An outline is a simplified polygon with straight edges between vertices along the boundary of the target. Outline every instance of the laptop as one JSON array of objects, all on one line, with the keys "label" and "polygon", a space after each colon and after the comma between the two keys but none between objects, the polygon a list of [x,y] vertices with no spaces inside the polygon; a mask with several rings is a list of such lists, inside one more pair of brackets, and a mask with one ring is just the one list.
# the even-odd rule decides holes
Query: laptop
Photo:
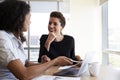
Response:
[{"label": "laptop", "polygon": [[75,77],[79,77],[85,73],[86,73],[86,72],[88,69],[88,63],[92,60],[94,53],[93,52],[90,52],[86,53],[85,57],[80,67],[76,68],[77,67],[74,67],[78,64],[80,63],[74,64],[76,65],[68,68],[67,69],[63,69],[53,74],[53,75],[58,76],[64,76]]}]

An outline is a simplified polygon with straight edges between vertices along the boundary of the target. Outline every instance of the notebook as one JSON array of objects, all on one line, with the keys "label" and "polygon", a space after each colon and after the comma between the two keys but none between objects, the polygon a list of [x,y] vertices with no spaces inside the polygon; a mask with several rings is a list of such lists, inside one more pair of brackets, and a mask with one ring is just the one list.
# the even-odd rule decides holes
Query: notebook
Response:
[{"label": "notebook", "polygon": [[[78,77],[85,73],[88,68],[88,63],[91,61],[94,54],[93,52],[90,52],[86,53],[85,57],[81,65],[81,67],[77,68],[73,66],[66,69],[63,69],[53,74],[56,76],[65,76]],[[79,64],[79,63],[78,62],[78,64]]]}]

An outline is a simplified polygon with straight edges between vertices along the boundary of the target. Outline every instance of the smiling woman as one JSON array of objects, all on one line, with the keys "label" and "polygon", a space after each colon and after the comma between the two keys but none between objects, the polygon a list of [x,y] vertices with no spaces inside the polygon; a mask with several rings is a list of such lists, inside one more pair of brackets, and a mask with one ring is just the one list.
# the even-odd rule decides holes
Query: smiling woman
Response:
[{"label": "smiling woman", "polygon": [[[27,42],[23,44],[25,45],[24,46],[27,56],[28,54],[28,59],[31,61],[36,61],[38,60],[39,52],[39,39],[43,33],[47,34],[48,32],[46,28],[47,27],[49,15],[51,11],[55,11],[59,10],[62,11],[66,19],[66,26],[70,25],[69,24],[69,19],[70,15],[69,10],[69,0],[66,0],[65,2],[62,0],[57,1],[59,0],[45,1],[47,0],[40,1],[42,0],[38,1],[31,0],[30,2],[29,0],[29,3],[31,7],[31,22],[30,26],[28,30],[28,32],[24,33],[27,38]],[[47,4],[47,8],[46,6]],[[43,30],[40,30],[41,29]]]},{"label": "smiling woman", "polygon": [[[97,51],[98,53],[102,53],[100,52],[101,48],[101,13],[101,9],[98,3],[98,0],[90,0],[88,3],[88,0],[60,0],[60,3],[59,0],[42,0],[38,1],[30,0],[29,3],[31,7],[31,24],[29,29],[28,32],[25,33],[26,36],[28,41],[24,44],[26,52],[27,56],[28,54],[28,59],[32,61],[37,61],[39,53],[39,38],[40,38],[42,34],[48,34],[48,30],[46,28],[48,25],[49,15],[51,11],[58,11],[62,12],[66,19],[66,26],[64,30],[63,31],[64,34],[68,34],[72,36],[74,36],[75,40],[75,52],[77,55],[81,55],[81,56],[83,59],[86,52],[87,51]],[[47,8],[46,6],[47,4]],[[96,59],[98,59],[97,57]],[[44,30],[41,30],[42,29]]]},{"label": "smiling woman", "polygon": [[66,22],[65,18],[62,13],[57,11],[54,11],[50,13],[50,16],[48,25],[48,29],[49,33],[47,34],[42,35],[40,39],[40,49],[38,61],[39,62],[47,61],[45,62],[52,60],[57,57],[61,56],[65,56],[74,60],[81,60],[81,59],[78,55],[76,58],[75,53],[75,45],[74,38],[72,36],[68,35],[64,35],[62,32],[62,31],[64,28],[66,24]]}]

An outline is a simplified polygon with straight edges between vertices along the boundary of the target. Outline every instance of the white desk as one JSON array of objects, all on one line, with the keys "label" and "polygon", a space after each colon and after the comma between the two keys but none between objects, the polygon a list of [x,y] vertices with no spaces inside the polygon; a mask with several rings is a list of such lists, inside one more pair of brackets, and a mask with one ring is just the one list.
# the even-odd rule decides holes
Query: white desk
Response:
[{"label": "white desk", "polygon": [[[79,77],[74,79],[74,78],[72,79],[68,78],[70,79],[66,78],[69,80],[120,80],[120,70],[115,70],[113,67],[109,66],[101,66],[99,76],[98,77],[84,76]],[[44,76],[45,78],[43,80],[52,80],[48,78],[50,78],[51,75],[52,77],[52,78],[56,76],[52,76],[53,74],[53,73],[57,72],[59,67],[57,66],[54,67],[52,67],[49,69],[43,74],[43,78]],[[41,78],[39,77],[42,77],[42,75],[32,80],[40,80]],[[63,78],[59,79],[51,79],[54,80],[65,80],[65,78],[61,79]],[[46,74],[47,76],[45,77],[45,76]],[[50,76],[48,76],[48,75],[49,75]]]}]

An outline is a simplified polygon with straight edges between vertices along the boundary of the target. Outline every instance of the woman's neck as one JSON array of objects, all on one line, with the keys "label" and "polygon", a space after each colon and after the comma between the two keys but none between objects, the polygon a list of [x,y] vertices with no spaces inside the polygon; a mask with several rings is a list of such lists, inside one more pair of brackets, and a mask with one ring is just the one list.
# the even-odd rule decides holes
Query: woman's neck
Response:
[{"label": "woman's neck", "polygon": [[63,40],[64,36],[64,35],[59,34],[61,35],[56,35],[56,37],[55,41],[58,42]]}]

